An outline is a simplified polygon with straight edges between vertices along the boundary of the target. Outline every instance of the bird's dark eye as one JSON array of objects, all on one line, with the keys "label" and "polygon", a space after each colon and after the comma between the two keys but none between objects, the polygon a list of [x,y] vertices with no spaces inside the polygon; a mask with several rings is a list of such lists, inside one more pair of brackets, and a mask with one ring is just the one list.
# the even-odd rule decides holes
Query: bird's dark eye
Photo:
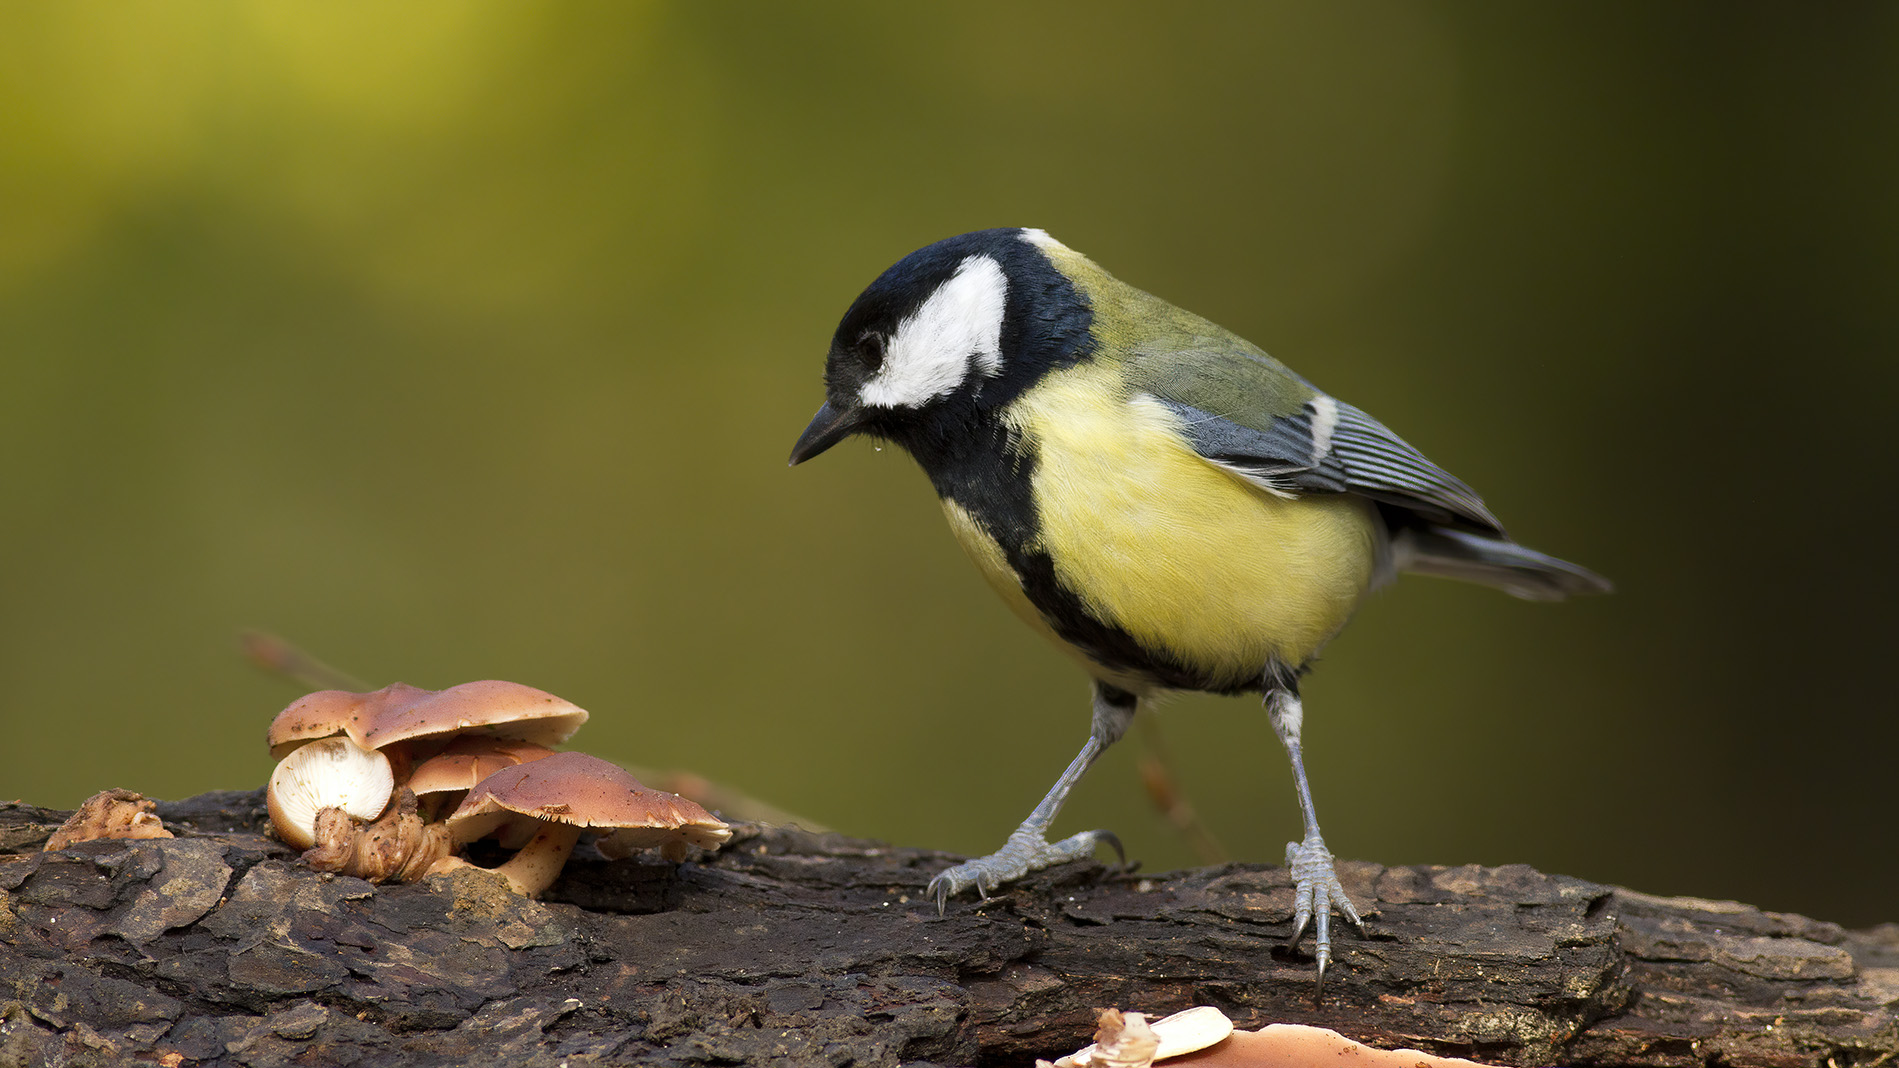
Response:
[{"label": "bird's dark eye", "polygon": [[886,340],[883,335],[875,332],[867,332],[859,339],[858,348],[867,371],[874,372],[881,368],[886,356]]}]

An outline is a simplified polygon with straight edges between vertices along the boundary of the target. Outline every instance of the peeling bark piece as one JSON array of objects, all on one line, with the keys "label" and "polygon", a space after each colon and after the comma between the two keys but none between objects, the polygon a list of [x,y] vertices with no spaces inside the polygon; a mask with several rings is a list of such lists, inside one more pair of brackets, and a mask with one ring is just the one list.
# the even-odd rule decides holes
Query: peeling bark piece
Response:
[{"label": "peeling bark piece", "polygon": [[263,943],[229,957],[227,974],[230,981],[269,996],[311,993],[338,985],[348,977],[348,970],[340,964],[308,951],[271,943]]},{"label": "peeling bark piece", "polygon": [[217,842],[201,839],[184,839],[155,845],[164,858],[163,867],[136,895],[128,906],[103,929],[135,945],[146,945],[166,931],[191,925],[217,905],[231,879],[232,870],[224,861],[223,849]]}]

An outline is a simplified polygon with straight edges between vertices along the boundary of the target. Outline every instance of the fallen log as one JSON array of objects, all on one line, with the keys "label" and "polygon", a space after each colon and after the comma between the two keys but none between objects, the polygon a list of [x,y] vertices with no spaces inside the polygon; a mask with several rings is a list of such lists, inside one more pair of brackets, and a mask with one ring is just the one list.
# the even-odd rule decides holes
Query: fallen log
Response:
[{"label": "fallen log", "polygon": [[1293,898],[1283,869],[1242,863],[1152,876],[1079,863],[1039,873],[990,902],[957,901],[939,918],[923,887],[952,856],[790,828],[747,826],[719,854],[683,864],[577,856],[543,902],[516,898],[478,871],[397,887],[314,873],[268,835],[261,792],[211,794],[157,807],[176,839],[88,841],[51,854],[37,851],[66,813],[0,804],[0,1064],[158,1063],[167,1065],[754,1064],[762,1065],[1027,1064],[1087,1045],[1102,1006],[1161,1013],[1212,1003],[1249,1029],[1273,1022],[1316,1023],[1379,1047],[1408,1047],[1500,1064],[1870,1068],[1899,1054],[1899,924],[1862,931],[1728,902],[1652,896],[1527,868],[1340,866],[1353,900],[1370,905],[1366,939],[1342,932],[1322,1003],[1313,1003],[1310,949],[1286,950]]}]

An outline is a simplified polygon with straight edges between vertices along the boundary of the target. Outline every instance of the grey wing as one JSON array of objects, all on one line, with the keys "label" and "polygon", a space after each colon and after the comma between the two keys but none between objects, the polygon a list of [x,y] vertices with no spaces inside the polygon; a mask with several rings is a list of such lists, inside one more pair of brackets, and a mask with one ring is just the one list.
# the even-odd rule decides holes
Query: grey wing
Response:
[{"label": "grey wing", "polygon": [[1176,401],[1166,401],[1181,418],[1194,449],[1208,460],[1274,492],[1290,495],[1309,493],[1353,493],[1415,513],[1426,521],[1501,536],[1504,530],[1472,488],[1437,465],[1368,414],[1322,393],[1306,400],[1294,415],[1273,418],[1263,426],[1252,426]]},{"label": "grey wing", "polygon": [[1165,401],[1181,418],[1192,447],[1207,460],[1273,492],[1290,497],[1308,493],[1355,493],[1415,516],[1414,521],[1391,523],[1391,565],[1397,569],[1481,583],[1530,600],[1556,600],[1579,594],[1609,592],[1611,584],[1593,571],[1512,542],[1475,492],[1362,411],[1321,393],[1308,398],[1294,415],[1273,418],[1263,426],[1249,426],[1178,401]]}]

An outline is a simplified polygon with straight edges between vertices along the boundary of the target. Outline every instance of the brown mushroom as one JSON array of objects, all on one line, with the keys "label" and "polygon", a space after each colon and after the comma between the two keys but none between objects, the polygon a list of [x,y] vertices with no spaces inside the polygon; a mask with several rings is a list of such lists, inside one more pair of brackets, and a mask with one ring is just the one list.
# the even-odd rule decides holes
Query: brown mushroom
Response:
[{"label": "brown mushroom", "polygon": [[313,741],[337,735],[346,735],[366,750],[380,748],[369,740],[367,732],[373,722],[393,708],[410,705],[433,693],[400,682],[379,690],[363,693],[340,690],[317,691],[295,700],[274,718],[267,732],[267,743],[274,758],[281,759],[299,747]]},{"label": "brown mushroom", "polygon": [[[687,842],[715,847],[730,836],[729,827],[701,807],[677,795],[646,788],[620,767],[583,753],[566,752],[496,772],[477,785],[447,821],[451,840],[464,844],[530,820],[539,825],[532,839],[496,870],[518,894],[537,896],[553,883],[583,829],[590,828],[651,837],[650,843],[639,837],[629,839],[629,850],[651,844],[677,843],[681,852]],[[462,863],[451,859],[433,869],[440,872]]]},{"label": "brown mushroom", "polygon": [[309,849],[316,841],[318,813],[335,807],[360,820],[374,820],[387,808],[395,787],[395,777],[388,758],[375,750],[362,747],[347,737],[334,737],[303,744],[281,760],[271,777],[267,792],[267,804],[278,836],[297,849]]},{"label": "brown mushroom", "polygon": [[552,756],[554,751],[544,746],[514,739],[472,736],[457,738],[439,753],[416,765],[405,785],[416,794],[425,817],[432,818],[439,813],[453,811],[472,788],[491,775],[506,768]]},{"label": "brown mushroom", "polygon": [[588,712],[550,693],[517,683],[499,680],[468,682],[436,692],[418,691],[415,699],[384,703],[364,731],[364,743],[379,750],[398,742],[444,741],[453,736],[474,734],[521,740],[548,747],[564,742],[588,720]]},{"label": "brown mushroom", "polygon": [[[311,850],[304,859],[314,867],[372,878],[412,878],[447,852],[446,832],[426,827],[423,819],[455,804],[447,794],[464,791],[497,768],[549,755],[545,745],[564,741],[589,717],[587,712],[545,691],[506,681],[486,680],[430,691],[399,682],[365,694],[341,690],[317,691],[293,702],[274,719],[266,738],[273,754],[284,758],[271,782],[272,816],[286,842]],[[320,769],[327,775],[341,770],[324,764],[379,753],[390,782],[319,787],[303,780]],[[417,783],[411,769],[419,759],[425,765],[454,748],[457,736],[477,736],[454,756],[486,755],[469,761],[450,758]],[[431,799],[423,810],[412,799],[394,808],[388,804],[399,782]],[[516,845],[533,835],[529,828],[505,844]],[[358,821],[374,820],[387,810],[380,823],[363,828]],[[347,814],[319,818],[331,806]],[[347,801],[326,793],[345,788]],[[371,803],[373,790],[380,790],[382,800]],[[316,746],[322,755],[303,753]]]},{"label": "brown mushroom", "polygon": [[398,742],[443,741],[458,734],[481,734],[551,745],[566,741],[587,719],[589,713],[550,693],[513,682],[484,679],[433,692],[399,682],[366,694],[339,690],[317,691],[293,702],[274,719],[266,736],[273,756],[280,758],[309,741],[341,734],[365,748],[383,750]]}]

